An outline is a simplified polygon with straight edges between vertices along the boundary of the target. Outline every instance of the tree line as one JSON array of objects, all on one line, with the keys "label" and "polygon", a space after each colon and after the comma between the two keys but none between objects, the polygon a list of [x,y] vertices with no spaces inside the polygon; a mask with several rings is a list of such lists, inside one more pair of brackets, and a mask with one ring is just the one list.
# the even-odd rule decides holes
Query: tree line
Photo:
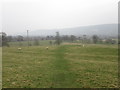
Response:
[{"label": "tree line", "polygon": [[[97,35],[90,36],[86,35],[77,36],[73,35],[60,35],[60,33],[58,32],[56,32],[56,36],[51,36],[53,35],[49,36],[29,36],[29,38],[26,36],[19,35],[15,36],[9,36],[4,32],[0,32],[0,46],[8,46],[9,48],[10,44],[9,46],[9,42],[18,42],[20,47],[21,45],[22,47],[22,42],[25,41],[29,41],[27,40],[32,41],[33,41],[36,46],[40,44],[40,42],[38,41],[49,40],[49,44],[51,45],[54,44],[59,45],[63,42],[76,43],[86,43],[91,44],[89,43],[93,44],[91,43],[98,44],[96,43],[104,44],[102,43],[110,44],[114,44],[118,43],[115,39],[115,37],[107,37],[103,38]],[[29,43],[29,46],[31,46],[31,43]]]}]

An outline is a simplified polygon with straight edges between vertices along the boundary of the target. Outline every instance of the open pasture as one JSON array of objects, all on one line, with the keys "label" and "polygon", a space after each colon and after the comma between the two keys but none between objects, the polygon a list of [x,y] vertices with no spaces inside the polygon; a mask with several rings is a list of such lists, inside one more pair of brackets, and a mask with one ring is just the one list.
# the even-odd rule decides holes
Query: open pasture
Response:
[{"label": "open pasture", "polygon": [[46,46],[38,46],[24,47],[20,47],[23,49],[19,50],[18,51],[17,47],[3,47],[3,59],[2,57],[3,63],[3,82],[2,84],[3,88],[54,88],[103,88],[101,87],[113,88],[118,87],[118,49],[117,45],[92,45],[94,44],[88,45],[88,44],[83,47],[79,45],[70,45],[66,44],[68,45],[53,46],[49,46],[48,50],[47,51]]},{"label": "open pasture", "polygon": [[[14,47],[19,46],[17,47],[24,46],[28,46],[28,42],[26,41],[23,41],[19,42],[9,42],[10,47]],[[38,41],[39,43],[38,47],[39,46],[45,46],[50,45],[50,41],[54,42],[54,40],[42,40]],[[35,41],[29,41],[30,46],[36,46],[34,45]]]}]

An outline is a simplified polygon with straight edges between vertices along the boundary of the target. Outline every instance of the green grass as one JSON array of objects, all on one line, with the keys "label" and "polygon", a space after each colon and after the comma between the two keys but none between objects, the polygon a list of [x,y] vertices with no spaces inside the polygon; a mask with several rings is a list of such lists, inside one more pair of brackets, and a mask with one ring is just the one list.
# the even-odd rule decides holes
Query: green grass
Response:
[{"label": "green grass", "polygon": [[[10,47],[14,47],[18,46],[19,48],[20,44],[22,46],[28,46],[28,42],[26,41],[22,41],[20,42],[9,42]],[[54,40],[40,40],[39,42],[39,46],[46,46],[51,44],[49,43],[50,41],[54,42]],[[32,46],[36,46],[34,44],[34,41],[29,41],[29,42]]]},{"label": "green grass", "polygon": [[117,64],[118,58],[118,49],[117,45],[94,45],[90,44],[92,45],[85,45],[85,47],[84,47],[77,45],[67,45],[53,46],[49,46],[48,50],[45,49],[45,46],[36,46],[38,47],[33,46],[28,48],[29,47],[22,47],[22,50],[20,51],[17,50],[17,47],[4,47],[3,50],[3,82],[2,84],[3,88],[16,88],[14,87],[21,88],[90,88],[102,88],[100,87],[113,88],[118,87],[118,62]]}]

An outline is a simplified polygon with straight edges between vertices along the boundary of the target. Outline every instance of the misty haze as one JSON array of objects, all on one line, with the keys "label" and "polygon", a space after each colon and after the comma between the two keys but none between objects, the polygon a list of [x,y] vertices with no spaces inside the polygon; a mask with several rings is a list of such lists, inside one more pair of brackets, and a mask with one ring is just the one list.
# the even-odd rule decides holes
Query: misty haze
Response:
[{"label": "misty haze", "polygon": [[0,56],[1,56],[0,69],[1,76],[0,77],[0,88],[118,88],[118,44],[120,44],[118,37],[118,9],[119,5],[118,4],[119,0],[5,0],[1,2],[0,13],[0,51],[1,49]]}]

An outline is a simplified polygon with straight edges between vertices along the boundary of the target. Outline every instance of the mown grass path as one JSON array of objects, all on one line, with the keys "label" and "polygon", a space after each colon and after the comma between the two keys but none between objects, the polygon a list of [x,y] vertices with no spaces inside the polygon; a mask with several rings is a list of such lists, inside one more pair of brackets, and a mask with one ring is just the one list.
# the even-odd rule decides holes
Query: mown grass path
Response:
[{"label": "mown grass path", "polygon": [[71,84],[74,76],[73,74],[75,73],[72,73],[69,69],[70,65],[69,67],[69,63],[67,59],[65,59],[65,55],[67,48],[66,46],[59,46],[56,50],[54,55],[55,55],[56,58],[55,59],[53,63],[53,71],[52,80],[53,86],[51,87],[58,87],[56,88],[65,87],[70,87]]}]

